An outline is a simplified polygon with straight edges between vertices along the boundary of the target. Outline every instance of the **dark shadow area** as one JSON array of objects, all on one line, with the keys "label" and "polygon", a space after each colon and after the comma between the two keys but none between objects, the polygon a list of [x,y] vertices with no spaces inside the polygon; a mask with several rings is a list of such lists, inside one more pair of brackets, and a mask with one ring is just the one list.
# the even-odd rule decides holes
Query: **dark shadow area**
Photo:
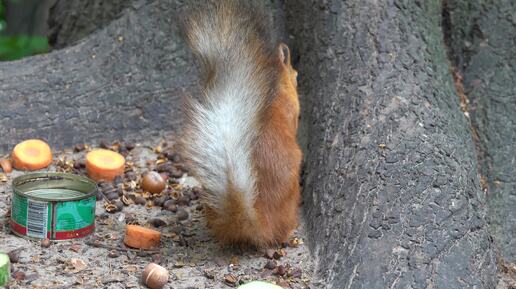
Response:
[{"label": "dark shadow area", "polygon": [[114,20],[122,16],[121,12],[132,4],[135,9],[142,5],[146,1],[140,1],[139,5],[137,1],[121,0],[112,0],[108,1],[100,0],[91,0],[87,1],[75,0],[46,0],[52,2],[49,6],[48,22],[48,32],[49,42],[53,49],[60,49],[74,44],[86,36],[104,27]]}]

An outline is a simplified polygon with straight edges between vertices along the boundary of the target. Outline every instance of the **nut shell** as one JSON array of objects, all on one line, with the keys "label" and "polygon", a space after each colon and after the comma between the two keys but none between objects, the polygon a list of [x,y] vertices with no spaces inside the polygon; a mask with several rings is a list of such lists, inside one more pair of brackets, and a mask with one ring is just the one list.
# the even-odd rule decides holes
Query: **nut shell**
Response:
[{"label": "nut shell", "polygon": [[144,269],[142,276],[143,282],[146,285],[151,289],[159,289],[163,288],[168,281],[169,277],[169,273],[167,269],[157,264],[153,263],[149,263]]}]

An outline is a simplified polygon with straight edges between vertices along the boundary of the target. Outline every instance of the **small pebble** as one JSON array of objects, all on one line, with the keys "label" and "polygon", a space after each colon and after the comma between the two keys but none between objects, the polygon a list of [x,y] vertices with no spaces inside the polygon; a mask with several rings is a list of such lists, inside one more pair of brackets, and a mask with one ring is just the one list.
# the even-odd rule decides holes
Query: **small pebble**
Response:
[{"label": "small pebble", "polygon": [[172,156],[172,160],[174,163],[178,163],[182,161],[182,159],[179,154],[175,154]]},{"label": "small pebble", "polygon": [[13,279],[18,280],[16,281],[21,281],[25,279],[26,275],[24,272],[20,271],[17,271],[13,273],[12,274]]},{"label": "small pebble", "polygon": [[114,188],[113,184],[109,182],[99,182],[98,185],[98,187],[104,191],[110,190],[110,189]]},{"label": "small pebble", "polygon": [[109,147],[109,145],[107,141],[103,140],[101,140],[99,144],[99,147],[104,149],[108,149]]},{"label": "small pebble", "polygon": [[121,176],[116,176],[113,182],[115,186],[117,186],[123,183],[123,180]]},{"label": "small pebble", "polygon": [[272,260],[268,260],[264,267],[266,269],[272,270],[276,268],[277,265],[276,261]]},{"label": "small pebble", "polygon": [[133,214],[129,213],[125,213],[125,220],[126,224],[130,224],[134,223],[135,219],[136,220]]},{"label": "small pebble", "polygon": [[275,275],[284,276],[286,274],[286,270],[285,266],[281,265],[278,265],[274,273]]},{"label": "small pebble", "polygon": [[125,173],[125,178],[130,181],[134,181],[137,180],[137,176],[135,172],[133,171],[129,171]]},{"label": "small pebble", "polygon": [[294,278],[301,278],[302,274],[302,270],[298,268],[296,268],[291,270],[287,273],[288,278],[289,277]]},{"label": "small pebble", "polygon": [[166,196],[162,196],[157,198],[156,197],[153,201],[153,204],[156,206],[163,206],[164,203],[166,199]]},{"label": "small pebble", "polygon": [[180,170],[174,167],[171,167],[173,168],[169,170],[170,176],[170,177],[177,178],[181,178],[183,176],[183,172]]},{"label": "small pebble", "polygon": [[167,223],[163,220],[160,218],[153,218],[148,222],[150,223],[155,227],[159,227],[167,225]]},{"label": "small pebble", "polygon": [[117,191],[113,191],[109,193],[106,196],[108,200],[114,200],[119,198],[119,195]]},{"label": "small pebble", "polygon": [[157,264],[163,263],[162,262],[162,258],[161,254],[155,254],[153,255],[152,256],[152,262],[156,263]]},{"label": "small pebble", "polygon": [[73,165],[73,168],[77,170],[80,170],[82,167],[80,163],[78,162],[80,161],[75,161]]},{"label": "small pebble", "polygon": [[168,151],[164,151],[163,153],[165,157],[171,161],[173,161],[176,154],[176,153],[171,150],[166,150]]},{"label": "small pebble", "polygon": [[182,196],[177,200],[177,204],[183,206],[189,206],[190,204],[190,198],[187,196]]},{"label": "small pebble", "polygon": [[133,150],[135,148],[135,144],[130,142],[129,142],[125,144],[125,148],[129,151]]},{"label": "small pebble", "polygon": [[13,250],[9,252],[8,255],[9,258],[11,263],[17,263],[19,261],[20,255],[20,250]]},{"label": "small pebble", "polygon": [[135,196],[134,200],[135,204],[142,205],[146,205],[147,202],[145,198],[141,196]]},{"label": "small pebble", "polygon": [[198,187],[195,187],[191,190],[190,195],[190,199],[193,200],[197,200],[202,194],[202,189]]},{"label": "small pebble", "polygon": [[107,253],[109,254],[107,256],[110,258],[116,258],[120,256],[120,254],[117,250],[113,250]]},{"label": "small pebble", "polygon": [[172,164],[168,162],[167,163],[163,163],[159,165],[156,167],[156,171],[159,173],[163,173],[166,172],[166,173],[170,172],[173,168]]},{"label": "small pebble", "polygon": [[117,211],[121,211],[123,209],[124,205],[122,201],[118,200],[119,201],[115,201],[114,203],[115,207],[116,205]]},{"label": "small pebble", "polygon": [[180,236],[180,238],[178,242],[178,245],[182,247],[184,247],[188,245],[188,243],[184,237]]},{"label": "small pebble", "polygon": [[179,221],[183,221],[188,219],[189,215],[187,211],[181,208],[181,209],[178,210],[176,214],[177,218]]},{"label": "small pebble", "polygon": [[173,212],[177,212],[177,205],[176,205],[174,200],[170,200],[166,201],[163,205],[163,208],[169,211]]},{"label": "small pebble", "polygon": [[100,201],[104,199],[104,197],[102,193],[101,192],[97,192],[96,199],[98,201]]},{"label": "small pebble", "polygon": [[80,152],[84,150],[85,150],[86,147],[85,144],[78,144],[74,146],[74,152]]}]

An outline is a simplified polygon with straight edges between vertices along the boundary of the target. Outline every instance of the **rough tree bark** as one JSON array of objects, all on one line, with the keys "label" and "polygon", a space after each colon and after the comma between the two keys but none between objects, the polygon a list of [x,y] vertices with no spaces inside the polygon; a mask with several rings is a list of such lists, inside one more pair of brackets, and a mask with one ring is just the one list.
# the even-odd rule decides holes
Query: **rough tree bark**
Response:
[{"label": "rough tree bark", "polygon": [[516,54],[515,44],[516,30],[516,2],[508,0],[499,1],[487,0],[466,1],[449,0],[447,4],[449,30],[448,39],[451,57],[458,69],[463,75],[463,82],[465,93],[469,99],[469,110],[474,128],[478,134],[477,140],[479,148],[480,169],[485,182],[484,186],[488,194],[490,226],[502,256],[507,261],[516,262],[516,154],[515,150],[516,138]]},{"label": "rough tree bark", "polygon": [[70,0],[66,1],[60,0],[47,0],[52,1],[49,13],[49,25],[51,29],[48,34],[50,43],[55,48],[62,48],[75,43],[92,32],[96,31],[109,24],[114,19],[120,17],[123,9],[132,6],[137,9],[146,3],[143,1],[117,0],[103,1],[105,0],[91,0],[87,1],[77,0]]},{"label": "rough tree bark", "polygon": [[6,31],[2,32],[6,35],[14,36],[19,35],[32,35],[45,36],[47,31],[47,24],[46,24],[49,8],[49,0],[27,0],[23,1],[3,1],[6,7],[6,12],[5,19],[7,23]]},{"label": "rough tree bark", "polygon": [[[302,1],[286,0],[286,18],[277,10],[276,17],[290,29],[294,53],[298,54],[303,112],[301,139],[305,149],[304,216],[308,225],[309,243],[318,262],[319,288],[494,288],[496,267],[492,242],[485,222],[486,198],[480,187],[475,150],[468,120],[463,114],[450,71],[443,34],[440,1],[367,1],[349,0]],[[117,0],[106,19],[117,18],[118,3],[126,7],[119,18],[100,28],[62,25],[56,44],[63,38],[62,49],[48,54],[10,63],[0,63],[0,134],[2,138],[0,153],[5,153],[19,140],[29,137],[44,137],[57,147],[104,138],[140,138],[180,129],[179,99],[185,90],[192,91],[197,79],[196,68],[177,31],[175,14],[183,3],[178,0],[154,1],[133,0],[128,4]],[[55,22],[77,23],[74,19],[94,19],[87,16],[72,18],[53,17],[84,2],[75,0],[50,13]],[[96,29],[94,33],[80,39],[73,35],[84,35]],[[281,8],[281,3],[273,0],[272,7]],[[66,48],[68,41],[79,41],[74,45]]]},{"label": "rough tree bark", "polygon": [[291,28],[301,55],[299,64],[301,89],[303,95],[305,152],[304,201],[311,246],[317,257],[321,288],[494,288],[496,267],[492,246],[485,221],[486,199],[480,188],[475,151],[467,119],[462,112],[449,68],[441,25],[441,1],[391,1],[287,1]]},{"label": "rough tree bark", "polygon": [[[36,137],[47,139],[54,147],[59,148],[86,141],[143,138],[178,130],[180,121],[180,99],[185,90],[192,91],[191,87],[196,81],[196,69],[180,37],[175,21],[177,12],[181,5],[179,1],[133,1],[121,17],[95,33],[84,38],[76,45],[44,55],[35,56],[18,61],[0,63],[0,137],[0,153],[8,152],[21,139]],[[61,20],[75,28],[76,21],[71,18]],[[85,9],[84,14],[93,11]]]}]

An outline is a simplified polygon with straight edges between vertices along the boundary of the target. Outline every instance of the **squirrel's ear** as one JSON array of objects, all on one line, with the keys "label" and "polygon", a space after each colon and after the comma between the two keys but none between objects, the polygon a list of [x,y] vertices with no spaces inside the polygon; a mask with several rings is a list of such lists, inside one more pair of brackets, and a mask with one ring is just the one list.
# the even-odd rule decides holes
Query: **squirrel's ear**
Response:
[{"label": "squirrel's ear", "polygon": [[290,51],[287,45],[283,43],[280,43],[278,47],[279,57],[280,57],[280,61],[286,65],[291,65],[291,60]]}]

